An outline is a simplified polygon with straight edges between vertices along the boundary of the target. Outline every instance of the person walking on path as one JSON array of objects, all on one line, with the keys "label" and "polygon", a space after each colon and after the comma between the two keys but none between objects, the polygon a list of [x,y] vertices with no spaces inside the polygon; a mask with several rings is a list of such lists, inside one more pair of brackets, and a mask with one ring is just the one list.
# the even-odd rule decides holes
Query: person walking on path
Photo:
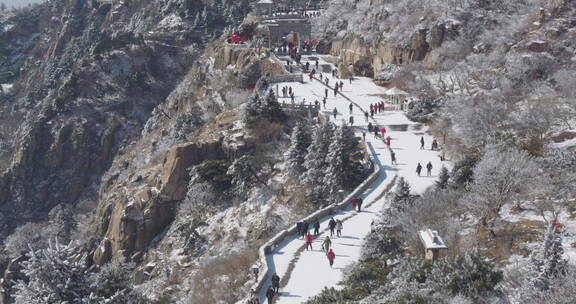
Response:
[{"label": "person walking on path", "polygon": [[396,155],[394,151],[391,151],[391,159],[392,165],[397,165],[396,159]]},{"label": "person walking on path", "polygon": [[432,162],[429,162],[426,167],[427,169],[427,176],[431,176],[432,167],[433,167],[431,163]]},{"label": "person walking on path", "polygon": [[364,112],[365,120],[367,123],[369,120],[369,116],[368,112]]},{"label": "person walking on path", "polygon": [[360,212],[361,212],[361,207],[363,203],[363,199],[360,197],[358,198],[357,199],[357,211]]},{"label": "person walking on path", "polygon": [[300,221],[296,223],[297,232],[299,237],[300,237],[304,234],[302,232],[303,230],[303,223]]},{"label": "person walking on path", "polygon": [[421,174],[422,167],[420,163],[418,163],[416,169],[416,171],[419,177]]},{"label": "person walking on path", "polygon": [[325,84],[328,85],[329,85],[329,78],[327,77],[325,77]]},{"label": "person walking on path", "polygon": [[271,278],[272,286],[274,290],[275,294],[278,294],[279,289],[280,285],[280,277],[275,273],[274,273]]},{"label": "person walking on path", "polygon": [[349,113],[352,114],[353,110],[353,105],[351,102],[349,105]]},{"label": "person walking on path", "polygon": [[374,127],[374,131],[375,137],[378,137],[379,135],[378,127]]},{"label": "person walking on path", "polygon": [[315,60],[315,66],[317,70],[319,66],[319,61],[317,60]]},{"label": "person walking on path", "polygon": [[326,109],[326,107],[327,97],[324,97],[323,100],[323,108]]},{"label": "person walking on path", "polygon": [[333,115],[335,120],[336,118],[336,117],[338,113],[337,108],[336,110],[336,106],[333,110]]},{"label": "person walking on path", "polygon": [[315,236],[319,235],[320,224],[318,219],[317,218],[314,224],[314,234]]},{"label": "person walking on path", "polygon": [[343,227],[342,221],[338,219],[336,222],[336,227],[337,235],[338,237],[342,235],[341,234]]},{"label": "person walking on path", "polygon": [[334,97],[336,97],[337,96],[338,88],[339,87],[335,86],[333,91],[334,93]]},{"label": "person walking on path", "polygon": [[372,132],[373,130],[373,126],[371,122],[369,122],[367,128],[368,128],[368,132]]},{"label": "person walking on path", "polygon": [[322,73],[319,73],[319,77],[320,81],[323,81],[323,77]]},{"label": "person walking on path", "polygon": [[374,116],[374,110],[371,106],[370,111],[370,117],[373,118]]},{"label": "person walking on path", "polygon": [[331,248],[327,254],[327,256],[329,263],[330,267],[332,268],[335,258],[335,254]]},{"label": "person walking on path", "polygon": [[325,96],[327,99],[328,95],[328,88],[325,88]]},{"label": "person walking on path", "polygon": [[274,299],[275,294],[274,290],[272,286],[269,286],[268,290],[266,292],[267,301],[268,304],[272,304]]},{"label": "person walking on path", "polygon": [[344,82],[342,81],[340,81],[340,83],[339,88],[342,93],[343,87]]},{"label": "person walking on path", "polygon": [[366,132],[363,131],[362,133],[363,139],[363,141],[366,141]]},{"label": "person walking on path", "polygon": [[383,136],[384,136],[386,132],[386,128],[384,127],[383,126],[380,130],[380,132],[382,135]]},{"label": "person walking on path", "polygon": [[331,247],[331,241],[329,236],[326,236],[326,237],[322,244],[322,250],[326,252],[328,252]]},{"label": "person walking on path", "polygon": [[354,118],[355,117],[351,116],[349,118],[349,123],[352,127],[354,123]]},{"label": "person walking on path", "polygon": [[336,226],[336,222],[333,217],[332,219],[331,217],[331,221],[330,219],[329,224],[330,236],[333,236],[334,234],[334,230]]},{"label": "person walking on path", "polygon": [[386,138],[386,145],[390,150],[391,142],[391,138],[392,137],[388,136]]},{"label": "person walking on path", "polygon": [[350,84],[352,84],[353,78],[353,76],[350,76],[349,80]]},{"label": "person walking on path", "polygon": [[250,293],[250,298],[248,303],[251,304],[259,304],[259,301],[258,296],[254,289],[252,289]]},{"label": "person walking on path", "polygon": [[307,252],[309,247],[311,251],[312,249],[313,251],[312,247],[312,235],[309,233],[307,233],[306,236],[306,248]]},{"label": "person walking on path", "polygon": [[306,235],[308,233],[309,229],[309,223],[306,221],[304,221],[303,224],[303,235]]},{"label": "person walking on path", "polygon": [[420,148],[421,150],[424,149],[424,144],[425,144],[423,136],[421,136],[420,143],[421,144]]}]

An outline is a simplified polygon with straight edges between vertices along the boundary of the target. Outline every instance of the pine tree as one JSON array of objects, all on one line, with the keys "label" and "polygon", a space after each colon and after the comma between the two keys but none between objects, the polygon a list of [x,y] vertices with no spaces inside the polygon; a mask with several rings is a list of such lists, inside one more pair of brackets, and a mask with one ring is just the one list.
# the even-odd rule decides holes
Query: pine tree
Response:
[{"label": "pine tree", "polygon": [[414,197],[410,194],[411,188],[407,181],[401,176],[396,184],[396,186],[393,195],[392,201],[392,205],[398,209],[398,210],[402,210],[404,207],[412,202]]},{"label": "pine tree", "polygon": [[530,263],[528,267],[528,283],[524,292],[523,296],[528,299],[537,293],[550,289],[552,280],[565,274],[567,267],[567,261],[563,257],[563,251],[561,234],[557,233],[553,224],[550,224],[547,228],[538,247],[532,253],[530,257]]},{"label": "pine tree", "polygon": [[327,167],[326,169],[323,183],[325,188],[325,193],[330,196],[329,201],[335,202],[340,198],[338,195],[339,191],[344,189],[347,171],[346,173],[345,161],[347,161],[346,156],[344,137],[344,128],[338,128],[335,132],[332,138],[332,141],[329,147],[329,152],[326,157]]},{"label": "pine tree", "polygon": [[260,119],[260,116],[262,112],[262,104],[260,96],[257,94],[255,94],[250,101],[249,101],[244,109],[242,118],[244,123],[249,127],[250,127]]},{"label": "pine tree", "polygon": [[305,158],[310,141],[308,133],[307,133],[304,125],[300,122],[298,122],[293,129],[291,137],[291,142],[290,146],[284,156],[285,158],[286,168],[288,175],[295,176],[299,176],[304,170],[304,164]]},{"label": "pine tree", "polygon": [[448,185],[450,177],[448,169],[444,166],[443,166],[440,171],[438,181],[436,181],[436,185],[437,189],[446,189]]},{"label": "pine tree", "polygon": [[335,126],[333,123],[329,122],[322,126],[322,148],[321,153],[325,155],[327,155],[329,150],[329,147],[332,141],[335,130]]},{"label": "pine tree", "polygon": [[133,289],[132,272],[133,265],[124,263],[118,260],[114,260],[106,265],[98,272],[91,275],[92,290],[93,296],[97,296],[99,298],[99,302],[93,302],[96,303],[123,304],[144,304],[149,302],[145,298]]},{"label": "pine tree", "polygon": [[286,115],[282,109],[280,104],[277,99],[273,90],[271,88],[266,97],[264,105],[262,109],[264,117],[273,122],[282,122],[286,119]]},{"label": "pine tree", "polygon": [[324,141],[324,130],[320,127],[315,130],[311,144],[309,145],[307,153],[305,157],[304,165],[305,171],[303,175],[303,183],[309,185],[310,188],[307,194],[309,200],[314,203],[319,203],[325,195],[323,193],[322,183],[324,175],[324,171],[326,164],[326,159],[327,151],[323,151]]},{"label": "pine tree", "polygon": [[353,161],[353,157],[358,144],[358,140],[355,135],[353,129],[345,124],[341,127],[343,132],[344,144],[344,154],[345,152],[344,163],[345,169],[347,173],[345,177],[345,183],[346,187],[351,189],[358,184],[364,179],[363,176],[364,168],[361,162]]},{"label": "pine tree", "polygon": [[81,303],[82,299],[88,299],[90,296],[90,283],[87,275],[85,259],[86,255],[73,245],[72,242],[67,245],[58,244],[58,241],[50,241],[48,248],[36,251],[32,251],[28,254],[29,260],[22,263],[24,267],[22,271],[29,281],[26,282],[22,281],[18,281],[15,286],[16,291],[15,296],[15,303],[20,304],[70,303]]},{"label": "pine tree", "polygon": [[254,183],[254,174],[252,170],[252,164],[253,158],[247,155],[246,155],[234,160],[226,173],[232,177],[232,183],[240,195],[246,195]]}]

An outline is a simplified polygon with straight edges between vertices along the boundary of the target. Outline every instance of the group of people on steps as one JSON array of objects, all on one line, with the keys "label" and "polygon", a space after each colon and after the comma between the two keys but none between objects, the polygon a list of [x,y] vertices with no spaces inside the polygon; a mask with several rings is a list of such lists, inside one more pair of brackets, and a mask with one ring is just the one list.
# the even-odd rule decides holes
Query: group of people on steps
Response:
[{"label": "group of people on steps", "polygon": [[[321,245],[321,250],[326,253],[326,256],[330,267],[332,267],[334,263],[336,255],[332,247],[332,239],[336,233],[336,237],[342,236],[343,224],[341,220],[331,217],[328,223],[328,228],[330,232],[330,236],[326,236]],[[320,232],[320,223],[317,217],[313,222],[312,229],[313,227],[313,235],[311,234],[309,230],[311,226],[306,220],[300,221],[296,223],[297,236],[305,240],[305,247],[306,251],[313,250],[312,244],[315,236],[319,236]],[[271,278],[271,284],[266,291],[266,296],[268,303],[273,303],[274,297],[278,296],[278,292],[280,285],[280,278],[275,272]],[[352,209],[356,209],[360,213],[363,202],[363,198],[358,197],[351,200]],[[253,289],[251,295],[249,302],[249,304],[258,304],[258,297],[255,291]]]}]

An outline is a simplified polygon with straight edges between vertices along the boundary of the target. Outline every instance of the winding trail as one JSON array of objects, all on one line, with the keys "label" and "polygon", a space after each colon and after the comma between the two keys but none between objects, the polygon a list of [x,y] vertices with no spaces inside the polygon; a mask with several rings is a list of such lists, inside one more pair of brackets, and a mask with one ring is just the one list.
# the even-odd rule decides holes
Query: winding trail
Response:
[{"label": "winding trail", "polygon": [[[343,220],[343,236],[332,238],[332,247],[336,255],[334,266],[330,268],[325,253],[320,249],[322,242],[328,233],[327,226],[330,217],[321,218],[321,234],[313,241],[313,251],[306,251],[304,241],[295,236],[288,237],[266,256],[270,274],[276,272],[281,278],[281,288],[275,304],[304,303],[308,298],[317,294],[325,287],[337,287],[337,283],[342,280],[343,270],[346,266],[358,260],[360,256],[360,251],[364,237],[370,232],[372,222],[378,218],[380,213],[388,205],[383,195],[391,189],[396,176],[402,176],[410,183],[413,192],[420,193],[433,184],[442,165],[437,151],[430,151],[432,137],[426,127],[408,120],[402,111],[386,111],[376,115],[370,120],[373,124],[387,129],[386,135],[391,137],[391,148],[396,154],[398,165],[391,165],[390,152],[381,138],[367,132],[367,122],[363,111],[369,111],[369,105],[381,101],[386,88],[378,86],[369,78],[355,77],[351,84],[348,79],[344,80],[343,91],[335,96],[330,88],[326,105],[321,111],[335,123],[342,124],[349,121],[349,117],[353,116],[357,134],[362,138],[362,131],[366,132],[366,143],[375,165],[380,167],[380,175],[362,195],[364,202],[363,210],[359,212],[349,209],[339,211],[332,217]],[[301,103],[304,97],[307,104],[317,100],[322,104],[326,85],[317,80],[310,81],[306,76],[306,83],[280,83],[278,87],[291,86],[295,93],[296,103]],[[324,56],[304,56],[302,62],[318,57],[321,65],[329,65]],[[265,303],[265,292],[270,284],[269,280],[260,291],[259,295],[261,303]],[[418,176],[415,171],[418,161],[424,166],[422,178]],[[433,164],[432,176],[427,177],[425,168],[428,161]],[[331,89],[335,82],[330,73],[323,73],[323,78],[328,76]],[[425,149],[420,149],[420,136],[424,137]],[[332,113],[335,107],[338,113],[335,120]],[[353,110],[349,115],[349,106],[352,102]],[[285,99],[280,96],[281,101],[290,102],[289,98]],[[309,62],[314,66],[314,61]]]}]

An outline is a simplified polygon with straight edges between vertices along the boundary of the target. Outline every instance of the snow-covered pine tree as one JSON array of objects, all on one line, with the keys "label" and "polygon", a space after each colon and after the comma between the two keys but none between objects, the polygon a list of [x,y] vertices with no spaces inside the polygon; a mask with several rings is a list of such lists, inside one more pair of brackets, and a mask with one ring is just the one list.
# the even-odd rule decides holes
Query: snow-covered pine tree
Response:
[{"label": "snow-covered pine tree", "polygon": [[265,99],[265,102],[262,109],[264,117],[273,122],[282,122],[286,119],[286,115],[282,109],[281,106],[276,97],[273,89],[270,89]]},{"label": "snow-covered pine tree", "polygon": [[242,115],[242,119],[245,124],[249,127],[255,123],[260,117],[260,115],[262,111],[262,102],[260,96],[256,93],[246,105],[243,111]]},{"label": "snow-covered pine tree", "polygon": [[557,233],[553,224],[550,224],[547,228],[538,247],[531,254],[528,266],[527,273],[528,282],[522,292],[522,298],[528,299],[541,292],[551,288],[551,282],[555,279],[565,274],[567,269],[567,260],[563,258],[563,251],[561,234]]},{"label": "snow-covered pine tree", "polygon": [[323,137],[322,142],[322,154],[327,155],[329,150],[329,147],[332,141],[333,136],[335,131],[335,125],[330,122],[326,122],[322,127],[322,133]]},{"label": "snow-covered pine tree", "polygon": [[118,260],[115,260],[102,267],[100,271],[91,275],[92,289],[93,296],[97,296],[101,302],[97,303],[118,304],[142,304],[149,303],[144,297],[133,289],[132,272],[133,265],[122,262]]},{"label": "snow-covered pine tree", "polygon": [[326,158],[327,166],[323,181],[325,192],[329,197],[328,200],[335,203],[339,198],[339,190],[343,190],[345,186],[346,175],[348,174],[345,164],[347,155],[345,149],[346,148],[344,140],[344,128],[338,128],[335,132],[332,138],[332,141],[329,147],[329,151]]},{"label": "snow-covered pine tree", "polygon": [[23,273],[27,278],[28,282],[22,281],[18,281],[15,286],[15,304],[22,304],[68,303],[70,304],[83,303],[83,299],[89,299],[91,293],[90,288],[90,284],[85,263],[86,255],[76,248],[71,241],[68,245],[63,245],[51,240],[49,243],[48,248],[29,252],[27,261],[23,262]]},{"label": "snow-covered pine tree", "polygon": [[308,185],[310,187],[307,193],[308,199],[313,203],[319,203],[324,197],[322,184],[326,162],[326,157],[327,151],[323,150],[324,142],[324,130],[319,126],[314,132],[311,145],[310,143],[307,153],[305,157],[304,165],[305,171],[302,179],[304,184]]},{"label": "snow-covered pine tree", "polygon": [[254,178],[251,167],[252,165],[252,157],[246,155],[234,160],[226,173],[232,177],[231,182],[234,186],[240,195],[246,195],[254,183]]},{"label": "snow-covered pine tree", "polygon": [[286,173],[290,176],[296,177],[301,175],[300,174],[304,172],[304,165],[305,157],[307,153],[308,146],[310,145],[310,139],[305,127],[303,123],[297,122],[295,126],[292,131],[291,138],[290,146],[284,156],[286,167]]},{"label": "snow-covered pine tree", "polygon": [[439,174],[438,181],[436,181],[436,185],[437,189],[446,189],[448,185],[450,177],[448,169],[444,166],[442,166],[442,167]]},{"label": "snow-covered pine tree", "polygon": [[411,194],[411,188],[408,182],[403,178],[405,177],[400,177],[397,182],[395,188],[392,199],[392,205],[398,208],[404,207],[406,205],[412,202],[413,198]]},{"label": "snow-covered pine tree", "polygon": [[387,266],[387,260],[397,258],[403,251],[402,242],[397,238],[384,226],[378,226],[378,227],[368,234],[368,235],[364,240],[362,247],[361,256],[362,260],[382,260],[384,265]]}]

